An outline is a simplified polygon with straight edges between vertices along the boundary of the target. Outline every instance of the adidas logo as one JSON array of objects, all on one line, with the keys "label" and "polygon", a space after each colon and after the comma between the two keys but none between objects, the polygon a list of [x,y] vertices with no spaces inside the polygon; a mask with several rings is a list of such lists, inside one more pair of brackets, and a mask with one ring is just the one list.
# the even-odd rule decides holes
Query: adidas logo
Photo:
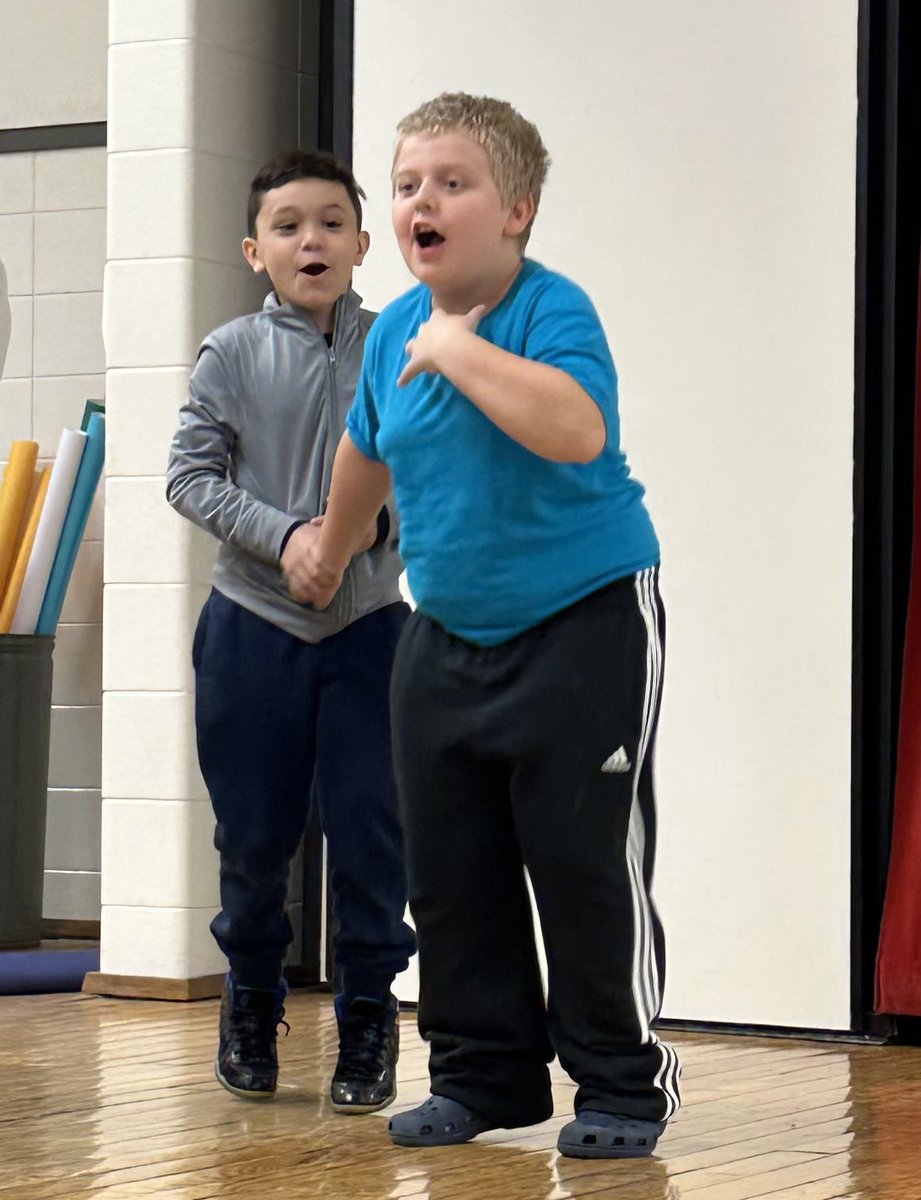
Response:
[{"label": "adidas logo", "polygon": [[615,752],[608,757],[601,767],[601,771],[605,773],[626,773],[631,769],[632,765],[625,750],[624,746],[620,746]]}]

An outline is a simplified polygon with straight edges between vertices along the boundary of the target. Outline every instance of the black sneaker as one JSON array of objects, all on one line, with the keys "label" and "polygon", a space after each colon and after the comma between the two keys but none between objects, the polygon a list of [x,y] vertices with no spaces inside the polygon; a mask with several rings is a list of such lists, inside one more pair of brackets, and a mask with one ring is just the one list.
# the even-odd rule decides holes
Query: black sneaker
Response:
[{"label": "black sneaker", "polygon": [[331,1086],[332,1106],[336,1112],[344,1114],[362,1114],[377,1111],[392,1103],[396,1096],[396,1064],[399,1052],[398,1002],[391,994],[386,1001],[355,997],[346,1009],[342,996],[336,997],[335,1008],[339,1031],[339,1055]]},{"label": "black sneaker", "polygon": [[276,1048],[277,1026],[284,1023],[286,1031],[290,1028],[283,1019],[284,1013],[283,1001],[287,990],[283,985],[274,991],[237,987],[228,973],[222,997],[218,1056],[215,1065],[215,1077],[228,1090],[238,1096],[255,1100],[272,1098],[277,1088],[278,1066]]}]

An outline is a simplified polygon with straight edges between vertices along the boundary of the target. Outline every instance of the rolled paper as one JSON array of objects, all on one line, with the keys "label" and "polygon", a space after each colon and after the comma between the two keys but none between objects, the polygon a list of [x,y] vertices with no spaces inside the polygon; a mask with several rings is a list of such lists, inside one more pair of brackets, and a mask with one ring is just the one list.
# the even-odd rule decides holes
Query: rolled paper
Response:
[{"label": "rolled paper", "polygon": [[90,416],[86,433],[86,443],[74,486],[35,630],[38,635],[54,635],[77,554],[103,468],[105,444],[105,421],[102,414],[94,412]]},{"label": "rolled paper", "polygon": [[15,558],[24,516],[33,482],[38,453],[38,442],[24,440],[12,442],[10,456],[0,489],[0,598],[4,594],[9,575]]},{"label": "rolled paper", "polygon": [[102,402],[87,400],[85,403],[84,411],[80,427],[81,431],[86,432],[88,427],[89,419],[93,412],[105,413],[105,407]]},{"label": "rolled paper", "polygon": [[50,483],[53,468],[47,466],[39,473],[37,487],[31,501],[23,534],[9,579],[0,612],[0,634],[10,632],[34,544],[38,526]]},{"label": "rolled paper", "polygon": [[64,429],[60,438],[44,505],[40,517],[32,553],[28,563],[19,599],[11,625],[10,632],[18,634],[35,634],[38,619],[87,439],[86,433]]},{"label": "rolled paper", "polygon": [[42,470],[37,468],[33,472],[27,500],[23,510],[18,533],[16,538],[14,556],[7,582],[6,593],[0,588],[0,601],[5,601],[5,597],[8,591],[15,565],[18,559],[22,544],[38,493],[42,476]]}]

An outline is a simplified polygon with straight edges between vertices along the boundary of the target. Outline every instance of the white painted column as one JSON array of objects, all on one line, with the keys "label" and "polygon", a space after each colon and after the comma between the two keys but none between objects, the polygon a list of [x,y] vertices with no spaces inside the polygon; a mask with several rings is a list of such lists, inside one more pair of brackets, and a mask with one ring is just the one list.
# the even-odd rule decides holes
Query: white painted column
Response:
[{"label": "white painted column", "polygon": [[103,323],[107,357],[108,452],[105,548],[101,967],[87,986],[103,992],[188,997],[212,993],[225,964],[207,929],[217,907],[217,857],[212,845],[213,817],[196,758],[190,647],[197,616],[207,593],[214,548],[209,539],[172,511],[165,500],[165,460],[200,340],[211,329],[260,304],[265,288],[244,266],[240,252],[249,180],[266,157],[299,141],[299,97],[305,96],[308,120],[316,96],[299,35],[302,12],[298,0],[276,0],[271,6],[232,0],[180,0],[143,6],[132,0],[109,0],[108,248]]}]

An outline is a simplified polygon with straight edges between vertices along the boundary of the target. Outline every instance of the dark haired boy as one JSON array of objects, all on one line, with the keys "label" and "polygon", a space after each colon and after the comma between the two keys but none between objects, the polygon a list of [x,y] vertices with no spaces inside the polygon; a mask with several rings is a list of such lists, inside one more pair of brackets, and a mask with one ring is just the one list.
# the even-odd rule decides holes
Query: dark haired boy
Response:
[{"label": "dark haired boy", "polygon": [[327,840],[330,880],[338,926],[334,949],[340,1053],[331,1088],[333,1107],[343,1113],[373,1112],[394,1100],[398,1045],[397,1004],[389,989],[415,947],[412,931],[402,922],[406,899],[402,842],[392,785],[388,693],[394,649],[408,612],[397,587],[402,566],[391,531],[391,507],[381,509],[351,561],[335,604],[321,613],[293,599],[285,577],[318,535],[334,455],[355,390],[365,337],[374,318],[351,288],[352,273],[367,253],[359,189],[349,169],[329,155],[294,151],[269,162],[252,181],[243,253],[254,272],[266,272],[273,287],[260,312],[239,318],[211,333],[202,344],[168,462],[167,498],[177,511],[220,539],[212,590],[199,619],[193,646],[199,760],[217,818],[215,844],[220,853],[221,909],[210,928],[230,964],[221,1007],[217,1079],[245,1099],[270,1099],[277,1085],[276,1032],[284,1012],[283,960],[293,935],[285,906],[289,868],[313,801]]}]

